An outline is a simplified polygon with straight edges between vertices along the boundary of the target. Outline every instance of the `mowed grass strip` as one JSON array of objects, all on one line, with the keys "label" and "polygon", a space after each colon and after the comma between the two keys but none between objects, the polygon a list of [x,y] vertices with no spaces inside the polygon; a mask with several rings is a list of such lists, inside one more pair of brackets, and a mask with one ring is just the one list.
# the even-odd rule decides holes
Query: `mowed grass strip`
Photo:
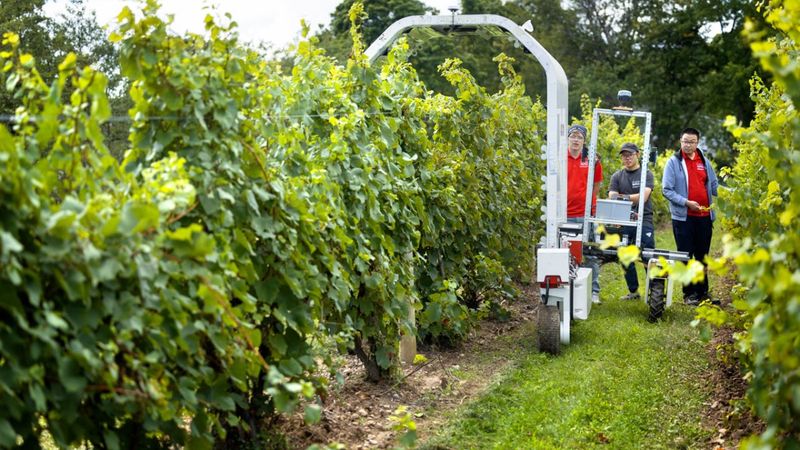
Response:
[{"label": "mowed grass strip", "polygon": [[[467,406],[454,412],[448,425],[421,447],[462,449],[481,448],[526,449],[627,448],[705,448],[711,434],[701,426],[704,405],[710,394],[704,376],[709,369],[708,356],[696,330],[690,326],[694,309],[681,304],[680,289],[675,293],[672,305],[659,323],[651,324],[646,321],[648,307],[642,302],[624,302],[617,299],[627,292],[621,267],[608,263],[601,271],[603,304],[592,308],[589,320],[573,322],[570,345],[562,347],[562,354],[556,357],[538,353],[533,342],[522,344],[514,368],[483,396]],[[674,248],[669,230],[659,230],[659,248]],[[640,293],[644,293],[643,267],[639,265]]]}]

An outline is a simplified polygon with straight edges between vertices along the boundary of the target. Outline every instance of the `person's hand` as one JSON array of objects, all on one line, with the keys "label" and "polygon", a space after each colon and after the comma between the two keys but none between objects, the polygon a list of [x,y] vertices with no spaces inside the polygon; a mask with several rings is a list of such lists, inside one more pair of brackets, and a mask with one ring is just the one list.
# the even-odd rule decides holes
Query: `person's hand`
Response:
[{"label": "person's hand", "polygon": [[689,209],[693,211],[700,211],[701,209],[701,207],[699,203],[695,201],[687,201],[686,205],[688,208]]}]

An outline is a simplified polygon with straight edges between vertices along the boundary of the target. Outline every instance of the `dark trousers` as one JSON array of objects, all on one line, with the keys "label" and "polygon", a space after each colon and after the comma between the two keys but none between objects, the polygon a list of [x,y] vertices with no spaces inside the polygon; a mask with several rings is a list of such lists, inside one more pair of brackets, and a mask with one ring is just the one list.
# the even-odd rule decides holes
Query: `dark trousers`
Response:
[{"label": "dark trousers", "polygon": [[[697,217],[687,216],[686,221],[673,220],[673,231],[676,244],[678,251],[689,252],[689,257],[700,261],[705,266],[705,256],[709,253],[713,227],[712,222],[710,217]],[[706,269],[706,275],[701,283],[687,285],[683,287],[684,297],[693,296],[700,298],[708,295],[709,289],[707,277],[707,266]]]},{"label": "dark trousers", "polygon": [[[635,263],[632,263],[625,268],[625,278],[629,293],[637,292],[639,287],[638,275]],[[653,225],[643,223],[640,249],[648,248],[653,250],[655,247],[655,238]],[[634,245],[636,238],[636,227],[627,226],[622,228],[621,235],[628,237],[628,245]]]}]

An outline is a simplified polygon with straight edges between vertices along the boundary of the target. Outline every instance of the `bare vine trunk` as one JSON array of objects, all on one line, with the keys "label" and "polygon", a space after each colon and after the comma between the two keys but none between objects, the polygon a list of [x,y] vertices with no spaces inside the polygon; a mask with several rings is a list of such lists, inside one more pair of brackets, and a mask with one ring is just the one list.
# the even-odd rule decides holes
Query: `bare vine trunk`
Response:
[{"label": "bare vine trunk", "polygon": [[365,342],[359,335],[355,339],[355,353],[364,366],[366,371],[368,380],[375,382],[381,381],[389,371],[380,367],[375,357],[375,347],[374,339],[369,339]]}]

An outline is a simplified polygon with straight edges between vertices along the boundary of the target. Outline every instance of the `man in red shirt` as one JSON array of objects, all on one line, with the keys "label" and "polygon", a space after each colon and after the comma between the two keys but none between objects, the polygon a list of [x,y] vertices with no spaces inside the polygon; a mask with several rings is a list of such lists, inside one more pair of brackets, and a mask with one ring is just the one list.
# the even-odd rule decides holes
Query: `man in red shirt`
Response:
[{"label": "man in red shirt", "polygon": [[[568,222],[583,223],[584,219],[589,164],[588,159],[588,149],[585,145],[587,130],[583,125],[574,125],[568,129],[567,200],[567,214]],[[592,299],[594,303],[600,304],[599,263],[597,259],[586,257],[586,263],[592,270]],[[602,166],[598,158],[595,163],[594,176],[594,185],[592,191],[592,216],[595,212],[597,197],[603,177]],[[590,227],[590,239],[592,233]]]},{"label": "man in red shirt", "polygon": [[[712,226],[715,215],[711,206],[713,199],[717,194],[718,182],[712,166],[698,146],[700,135],[699,131],[693,128],[685,128],[680,135],[681,149],[667,161],[662,181],[662,189],[665,196],[669,201],[675,241],[678,250],[688,252],[689,256],[705,264],[704,259],[709,252],[712,235]],[[687,304],[696,305],[703,300],[710,299],[707,277],[700,283],[684,286],[684,299]]]}]

